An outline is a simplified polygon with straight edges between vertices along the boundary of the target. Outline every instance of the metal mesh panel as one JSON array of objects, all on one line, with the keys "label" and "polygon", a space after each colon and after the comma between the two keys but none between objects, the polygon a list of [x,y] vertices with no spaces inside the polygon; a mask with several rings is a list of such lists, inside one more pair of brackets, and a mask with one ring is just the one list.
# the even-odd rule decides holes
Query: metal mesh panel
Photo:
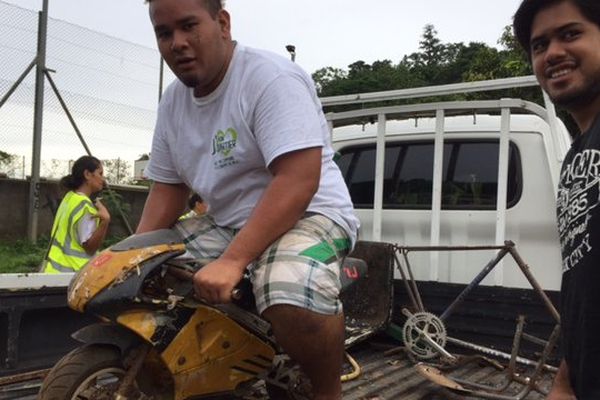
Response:
[{"label": "metal mesh panel", "polygon": [[[118,180],[110,183],[129,183],[133,177],[133,162],[143,154],[149,152],[158,99],[160,67],[160,57],[158,51],[111,37],[79,26],[49,18],[48,25],[46,66],[51,71],[51,76],[93,155],[103,160],[113,160],[104,164],[119,171],[107,171],[108,175]],[[31,173],[35,72],[34,68],[0,109],[0,172],[20,179]],[[37,44],[38,13],[20,8],[0,1],[0,97],[4,97],[36,56]],[[51,86],[46,79],[42,136],[41,177],[58,178],[67,174],[71,161],[85,154],[85,150]]]},{"label": "metal mesh panel", "polygon": [[[0,173],[4,173],[11,177],[23,178],[25,174],[30,170],[31,156],[33,121],[33,94],[34,76],[31,72],[22,85],[17,88],[8,101],[0,110],[0,165]],[[4,3],[0,3],[0,96],[4,96],[9,90],[13,84],[26,69],[35,57],[36,51],[37,14],[15,7],[9,7]]]}]

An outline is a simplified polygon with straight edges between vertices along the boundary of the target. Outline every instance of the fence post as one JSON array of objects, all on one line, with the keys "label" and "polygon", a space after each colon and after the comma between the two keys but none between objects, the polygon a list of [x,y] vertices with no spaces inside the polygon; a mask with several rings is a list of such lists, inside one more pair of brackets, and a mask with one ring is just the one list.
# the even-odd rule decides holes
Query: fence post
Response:
[{"label": "fence post", "polygon": [[44,105],[44,74],[46,67],[46,45],[47,33],[48,11],[48,0],[43,0],[43,10],[39,14],[37,59],[34,116],[33,147],[32,156],[32,165],[29,195],[29,203],[27,233],[30,240],[33,241],[37,239],[38,229],[39,193],[40,165],[42,138],[43,107]]}]

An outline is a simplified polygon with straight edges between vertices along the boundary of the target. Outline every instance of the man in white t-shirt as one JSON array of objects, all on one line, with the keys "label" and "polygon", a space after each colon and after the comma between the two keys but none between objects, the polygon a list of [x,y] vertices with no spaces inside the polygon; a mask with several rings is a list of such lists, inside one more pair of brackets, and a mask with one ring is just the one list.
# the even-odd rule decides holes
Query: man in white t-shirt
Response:
[{"label": "man in white t-shirt", "polygon": [[295,64],[280,56],[243,46],[231,40],[230,17],[218,0],[150,0],[150,15],[161,54],[178,78],[166,91],[160,103],[147,176],[154,181],[138,229],[142,232],[173,226],[184,209],[190,190],[200,194],[209,206],[205,215],[180,221],[174,227],[184,238],[190,252],[197,257],[213,260],[194,275],[195,295],[212,303],[231,302],[231,293],[247,269],[252,281],[258,310],[272,325],[275,336],[287,353],[300,364],[311,381],[316,399],[341,399],[340,373],[343,354],[344,320],[339,295],[339,262],[351,249],[356,239],[358,224],[346,186],[333,158],[328,129],[312,80]]}]

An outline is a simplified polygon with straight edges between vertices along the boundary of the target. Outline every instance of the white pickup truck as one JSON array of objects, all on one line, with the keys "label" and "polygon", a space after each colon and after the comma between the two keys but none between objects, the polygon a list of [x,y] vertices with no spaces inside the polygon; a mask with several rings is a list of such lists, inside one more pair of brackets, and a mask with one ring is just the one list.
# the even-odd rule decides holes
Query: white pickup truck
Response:
[{"label": "white pickup truck", "polygon": [[[368,108],[371,103],[538,85],[533,77],[518,78],[327,98],[322,99],[323,106],[349,105],[347,111],[325,114],[331,126],[334,146],[339,153],[339,163],[361,222],[360,239],[409,246],[479,246],[502,245],[506,239],[512,241],[542,287],[556,300],[561,278],[561,263],[555,215],[555,200],[561,162],[569,147],[570,138],[563,124],[557,119],[552,105],[548,100],[545,108],[522,100],[457,101]],[[48,367],[75,345],[68,334],[90,321],[66,308],[66,288],[72,275],[4,275],[0,280],[0,390],[2,377]],[[546,335],[555,320],[541,317],[543,307],[534,305],[535,293],[512,259],[505,258],[473,293],[475,301],[461,309],[449,323],[448,334],[506,351],[512,342],[516,312],[525,314]],[[409,253],[414,275],[428,311],[440,314],[441,304],[459,294],[494,256],[495,250],[480,251],[430,251]],[[380,395],[384,398],[428,398],[433,387],[424,383],[405,359],[402,365],[382,354],[380,346],[359,349],[357,359],[369,372],[364,379],[344,384],[344,398],[357,399]],[[404,318],[400,311],[406,303],[405,283],[396,270],[392,321],[402,325]],[[27,372],[21,378],[32,378]]]},{"label": "white pickup truck", "polygon": [[[488,101],[458,101],[369,108],[367,103],[538,85],[534,77],[524,77],[328,98],[323,99],[324,106],[355,105],[355,110],[326,114],[332,128],[334,148],[339,152],[338,163],[344,176],[361,223],[360,238],[412,246],[454,246],[499,245],[511,239],[543,288],[552,291],[560,290],[561,258],[556,224],[555,203],[561,162],[570,145],[569,132],[556,116],[553,105],[547,99],[546,108],[517,98]],[[418,252],[412,260],[416,280],[457,284],[468,284],[492,256],[490,252]],[[513,262],[507,259],[484,280],[482,285],[512,288],[532,288]]]}]

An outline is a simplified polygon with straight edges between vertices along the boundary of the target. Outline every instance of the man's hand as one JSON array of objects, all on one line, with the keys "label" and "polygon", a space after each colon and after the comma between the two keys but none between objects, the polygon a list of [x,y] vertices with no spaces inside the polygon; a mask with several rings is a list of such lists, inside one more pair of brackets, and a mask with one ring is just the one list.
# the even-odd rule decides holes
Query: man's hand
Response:
[{"label": "man's hand", "polygon": [[246,265],[240,265],[220,258],[208,264],[195,273],[193,279],[195,293],[196,297],[212,304],[221,304],[231,302],[233,290],[242,278]]},{"label": "man's hand", "polygon": [[555,385],[556,386],[553,386],[550,392],[546,398],[546,400],[577,400],[575,396],[572,392],[566,392],[562,390]]},{"label": "man's hand", "polygon": [[546,399],[549,400],[577,400],[570,383],[569,378],[568,367],[566,361],[563,359],[560,364],[559,369],[555,377],[551,390]]}]

